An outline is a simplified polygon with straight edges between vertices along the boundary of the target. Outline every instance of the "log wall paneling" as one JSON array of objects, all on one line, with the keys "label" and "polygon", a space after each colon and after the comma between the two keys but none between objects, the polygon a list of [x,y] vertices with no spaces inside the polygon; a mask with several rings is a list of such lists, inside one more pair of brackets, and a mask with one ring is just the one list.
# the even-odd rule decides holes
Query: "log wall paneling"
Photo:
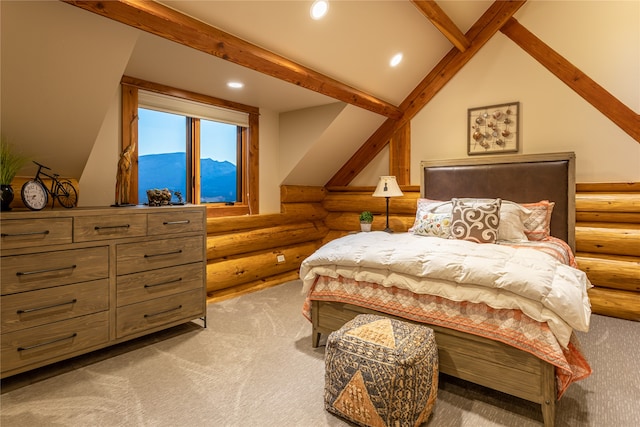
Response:
[{"label": "log wall paneling", "polygon": [[595,184],[578,184],[576,195],[576,260],[580,269],[584,270],[594,286],[589,292],[593,313],[639,321],[640,317],[640,183],[597,183]]},{"label": "log wall paneling", "polygon": [[[322,187],[298,186],[282,186],[281,191],[281,213],[271,214],[207,218],[207,289],[209,300],[214,301],[275,285],[297,278],[301,262],[321,245],[329,230],[322,220],[328,214],[321,204],[327,191]],[[283,261],[278,260],[278,256],[285,256]]]},{"label": "log wall paneling", "polygon": [[[280,283],[297,278],[300,263],[321,245],[334,239],[359,230],[358,214],[367,209],[375,214],[373,230],[382,230],[385,225],[386,204],[384,199],[371,197],[375,187],[326,187],[282,186],[281,191],[281,214],[217,218],[209,218],[207,222],[208,238],[208,290],[210,298],[219,298]],[[627,184],[578,184],[576,195],[576,258],[578,265],[587,275],[594,286],[589,292],[593,313],[640,321],[640,191],[640,183]],[[404,196],[390,199],[390,226],[397,232],[407,231],[414,221],[417,200],[420,196],[419,186],[401,186]],[[277,255],[285,255],[285,262],[277,263]]]}]

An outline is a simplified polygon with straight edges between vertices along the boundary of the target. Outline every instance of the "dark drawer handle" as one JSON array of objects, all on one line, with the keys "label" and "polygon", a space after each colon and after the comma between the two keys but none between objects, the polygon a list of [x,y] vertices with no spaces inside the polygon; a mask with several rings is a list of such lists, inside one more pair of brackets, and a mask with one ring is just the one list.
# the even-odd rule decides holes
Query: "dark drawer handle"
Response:
[{"label": "dark drawer handle", "polygon": [[182,307],[182,305],[179,305],[179,306],[166,310],[155,313],[149,314],[145,314],[144,317],[145,318],[153,317],[161,315],[175,311],[180,310]]},{"label": "dark drawer handle", "polygon": [[24,272],[17,272],[16,275],[19,276],[38,274],[48,273],[49,272],[53,272],[77,268],[77,265],[71,265],[73,266],[64,267],[49,269],[32,271]]},{"label": "dark drawer handle", "polygon": [[180,221],[167,221],[163,222],[163,225],[168,225],[185,224],[189,224],[190,222],[190,220],[182,220]]},{"label": "dark drawer handle", "polygon": [[94,228],[96,231],[106,229],[126,228],[130,228],[130,224],[124,224],[122,225],[104,226],[95,226]]},{"label": "dark drawer handle", "polygon": [[151,288],[155,287],[160,286],[171,284],[181,282],[183,279],[181,277],[176,280],[172,280],[159,283],[155,284],[146,284],[145,283],[144,288]]},{"label": "dark drawer handle", "polygon": [[145,253],[144,258],[149,258],[161,256],[172,255],[183,253],[182,252],[181,248],[180,250],[170,252],[154,254],[146,254]]},{"label": "dark drawer handle", "polygon": [[45,310],[61,306],[73,304],[77,302],[77,299],[74,298],[73,300],[56,304],[41,307],[26,309],[21,309],[17,310],[17,314],[23,314],[30,313],[38,311]]},{"label": "dark drawer handle", "polygon": [[42,234],[43,235],[47,235],[51,232],[48,230],[44,230],[46,231],[29,232],[17,233],[3,233],[2,232],[1,237],[16,237],[21,236],[38,235]]},{"label": "dark drawer handle", "polygon": [[74,332],[74,333],[69,336],[52,340],[30,346],[24,347],[19,347],[18,346],[17,351],[25,351],[44,346],[71,339],[75,338],[78,334]]}]

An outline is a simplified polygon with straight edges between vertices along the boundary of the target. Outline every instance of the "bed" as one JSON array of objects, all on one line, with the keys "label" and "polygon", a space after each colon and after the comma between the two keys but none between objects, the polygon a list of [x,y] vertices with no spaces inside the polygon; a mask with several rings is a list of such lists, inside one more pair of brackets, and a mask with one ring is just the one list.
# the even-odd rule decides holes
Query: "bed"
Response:
[{"label": "bed", "polygon": [[[502,224],[509,224],[502,212],[530,212],[546,202],[546,234],[538,236],[536,227],[528,229],[525,239],[480,244],[468,238],[440,238],[415,232],[417,221],[410,233],[354,233],[328,243],[302,262],[300,273],[307,295],[302,313],[312,322],[312,345],[317,348],[322,338],[359,314],[376,313],[427,324],[434,329],[439,350],[440,372],[540,404],[545,427],[554,425],[556,402],[571,383],[587,377],[592,373],[575,337],[574,330],[588,331],[590,308],[586,290],[591,286],[583,272],[576,268],[572,253],[575,249],[575,157],[573,153],[554,153],[539,155],[500,156],[444,161],[422,161],[421,199],[417,203],[418,214],[426,208],[430,219],[445,217],[450,204],[459,210],[472,206],[486,209],[497,204]],[[493,275],[483,273],[486,264]]]}]

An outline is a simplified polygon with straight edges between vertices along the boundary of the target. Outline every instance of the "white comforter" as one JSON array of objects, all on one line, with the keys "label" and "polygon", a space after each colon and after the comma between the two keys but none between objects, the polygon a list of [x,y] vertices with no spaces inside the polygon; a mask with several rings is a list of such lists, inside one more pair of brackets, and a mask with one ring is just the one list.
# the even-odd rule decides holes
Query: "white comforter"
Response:
[{"label": "white comforter", "polygon": [[547,323],[561,345],[566,348],[573,329],[588,332],[591,311],[587,290],[591,285],[584,272],[561,263],[552,256],[534,249],[488,244],[479,244],[467,241],[418,236],[408,233],[369,232],[349,235],[329,242],[303,261],[299,272],[307,293],[317,276],[342,277],[402,288],[418,293],[434,295],[457,301],[481,302],[497,309],[519,309],[535,320]]}]

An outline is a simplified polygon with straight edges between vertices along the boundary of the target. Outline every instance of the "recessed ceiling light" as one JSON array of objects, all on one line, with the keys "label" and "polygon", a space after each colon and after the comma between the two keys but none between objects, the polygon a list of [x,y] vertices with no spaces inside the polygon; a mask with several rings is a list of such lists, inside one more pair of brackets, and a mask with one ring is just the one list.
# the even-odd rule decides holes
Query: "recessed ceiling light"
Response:
[{"label": "recessed ceiling light", "polygon": [[230,81],[232,82],[228,82],[227,85],[229,88],[238,89],[243,88],[244,86],[244,84],[240,82],[234,81]]},{"label": "recessed ceiling light", "polygon": [[312,5],[310,11],[311,18],[315,20],[318,20],[325,16],[328,11],[329,6],[329,2],[326,0],[316,0]]},{"label": "recessed ceiling light", "polygon": [[390,66],[392,67],[396,67],[401,62],[403,58],[403,54],[401,53],[396,53],[398,54],[394,55],[390,61]]}]

